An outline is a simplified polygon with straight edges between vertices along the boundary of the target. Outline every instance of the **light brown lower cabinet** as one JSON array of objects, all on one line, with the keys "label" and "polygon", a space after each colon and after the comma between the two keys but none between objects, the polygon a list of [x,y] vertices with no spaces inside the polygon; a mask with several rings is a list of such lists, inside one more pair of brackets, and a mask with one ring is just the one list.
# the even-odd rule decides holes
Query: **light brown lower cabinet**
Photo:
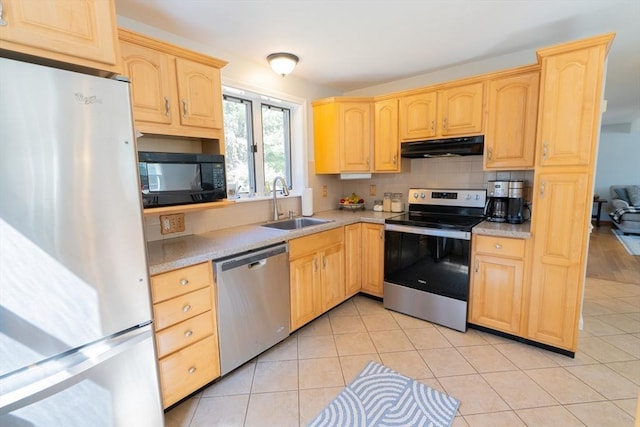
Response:
[{"label": "light brown lower cabinet", "polygon": [[362,292],[379,297],[383,297],[384,263],[384,225],[371,223],[361,223],[362,229]]},{"label": "light brown lower cabinet", "polygon": [[155,339],[158,357],[163,407],[167,408],[220,376],[220,370],[215,305],[216,298],[211,261],[157,275],[151,277],[151,286],[154,316]]},{"label": "light brown lower cabinet", "polygon": [[524,239],[518,239],[478,235],[473,237],[472,246],[472,268],[470,294],[469,322],[475,324],[514,335],[520,335],[522,331],[522,307],[523,299],[525,255],[527,243]]},{"label": "light brown lower cabinet", "polygon": [[334,229],[290,240],[289,245],[290,273],[290,293],[291,311],[290,332],[295,330],[314,319],[331,308],[345,300],[346,293],[345,286],[344,235],[344,227]]}]

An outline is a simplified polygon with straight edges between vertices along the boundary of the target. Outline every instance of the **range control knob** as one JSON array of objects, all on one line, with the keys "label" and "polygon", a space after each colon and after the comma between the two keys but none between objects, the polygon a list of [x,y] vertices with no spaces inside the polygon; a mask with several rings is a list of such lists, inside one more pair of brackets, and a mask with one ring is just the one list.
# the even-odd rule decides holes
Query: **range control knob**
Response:
[{"label": "range control knob", "polygon": [[423,199],[425,199],[426,196],[425,193],[421,193],[420,197]]},{"label": "range control knob", "polygon": [[414,199],[417,199],[419,195],[416,191],[413,195]]},{"label": "range control knob", "polygon": [[466,196],[466,200],[470,200],[471,198],[471,194],[467,194]]}]

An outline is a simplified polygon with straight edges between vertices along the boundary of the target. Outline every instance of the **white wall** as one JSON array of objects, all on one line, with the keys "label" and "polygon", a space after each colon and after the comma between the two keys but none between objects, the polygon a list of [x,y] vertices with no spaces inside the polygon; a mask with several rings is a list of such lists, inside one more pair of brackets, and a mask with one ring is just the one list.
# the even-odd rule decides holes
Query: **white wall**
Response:
[{"label": "white wall", "polygon": [[[599,145],[594,188],[594,193],[607,200],[611,200],[609,188],[612,185],[619,185],[630,184],[640,185],[640,129],[634,129],[629,125],[610,125],[601,127],[601,132]],[[610,210],[610,204],[604,204],[601,219],[610,221],[608,214]]]}]

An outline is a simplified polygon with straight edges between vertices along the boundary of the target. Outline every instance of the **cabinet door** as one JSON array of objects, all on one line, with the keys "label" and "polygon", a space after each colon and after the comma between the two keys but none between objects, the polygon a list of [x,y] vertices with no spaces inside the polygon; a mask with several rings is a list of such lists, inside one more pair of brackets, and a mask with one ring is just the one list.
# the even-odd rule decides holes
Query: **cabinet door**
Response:
[{"label": "cabinet door", "polygon": [[539,81],[539,71],[524,74],[491,80],[488,84],[487,128],[485,134],[485,148],[484,165],[485,169],[514,169],[533,168],[536,136]]},{"label": "cabinet door", "polygon": [[399,100],[399,135],[400,141],[418,140],[422,139],[431,138],[436,136],[436,113],[437,93],[434,91],[401,97]]},{"label": "cabinet door", "polygon": [[320,288],[320,280],[319,261],[316,253],[313,253],[290,262],[290,288],[291,310],[291,320],[290,331],[295,330],[317,317],[322,313]]},{"label": "cabinet door", "polygon": [[340,144],[341,172],[369,172],[371,168],[371,103],[355,103],[348,102],[340,104],[339,109],[340,124],[339,125]]},{"label": "cabinet door", "polygon": [[338,107],[336,103],[323,103],[318,105],[313,105],[314,144],[315,170],[316,174],[333,173],[340,173],[340,144],[338,134]]},{"label": "cabinet door", "polygon": [[322,313],[344,301],[346,297],[344,273],[344,256],[343,243],[325,249],[320,255],[321,259],[322,293]]},{"label": "cabinet door", "polygon": [[374,129],[374,172],[398,172],[400,169],[400,158],[399,153],[400,149],[400,145],[398,137],[398,99],[392,99],[390,100],[375,102]]},{"label": "cabinet door", "polygon": [[180,107],[180,121],[181,125],[218,129],[222,129],[222,105],[220,72],[216,68],[181,58],[176,58],[176,74]]},{"label": "cabinet door", "polygon": [[534,180],[534,213],[531,230],[533,237],[532,274],[529,307],[528,335],[531,339],[554,346],[575,351],[577,339],[577,329],[581,298],[584,281],[588,227],[590,220],[591,200],[588,195],[589,174],[585,173],[537,173]]},{"label": "cabinet door", "polygon": [[362,235],[363,239],[362,252],[362,291],[379,297],[383,297],[383,288],[384,272],[383,268],[384,260],[384,226],[379,224],[362,223]]},{"label": "cabinet door", "polygon": [[478,134],[482,132],[483,118],[483,94],[484,82],[449,88],[439,92],[438,107],[440,130],[441,136],[448,136]]},{"label": "cabinet door", "polygon": [[523,274],[523,261],[513,259],[480,255],[475,255],[473,264],[474,268],[471,280],[469,322],[516,335],[520,335]]},{"label": "cabinet door", "polygon": [[362,238],[361,223],[356,223],[345,226],[345,278],[346,296],[348,297],[359,292],[361,288],[362,280]]},{"label": "cabinet door", "polygon": [[171,108],[176,108],[173,95],[169,67],[172,60],[167,54],[131,43],[122,41],[121,48],[125,75],[131,79],[131,95],[134,118],[138,121],[165,124],[170,124],[172,120]]},{"label": "cabinet door", "polygon": [[597,144],[592,144],[599,131],[600,103],[602,96],[602,80],[606,50],[604,44],[586,49],[575,50],[543,58],[542,66],[540,100],[540,120],[537,152],[540,166],[586,166],[593,163]]},{"label": "cabinet door", "polygon": [[0,37],[3,49],[14,51],[94,68],[116,71],[118,61],[114,3],[110,0],[1,0],[3,17],[8,25],[0,26]]}]

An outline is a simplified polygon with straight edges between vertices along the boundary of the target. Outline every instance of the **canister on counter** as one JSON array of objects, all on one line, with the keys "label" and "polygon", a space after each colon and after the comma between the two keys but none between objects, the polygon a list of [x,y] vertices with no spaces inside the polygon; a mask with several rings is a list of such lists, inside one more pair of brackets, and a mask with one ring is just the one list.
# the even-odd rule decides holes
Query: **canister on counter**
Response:
[{"label": "canister on counter", "polygon": [[402,193],[393,193],[393,195],[391,201],[391,212],[403,212],[404,210],[404,204],[402,200]]},{"label": "canister on counter", "polygon": [[374,200],[373,207],[373,211],[380,212],[384,211],[383,210],[383,200],[377,199],[378,200]]},{"label": "canister on counter", "polygon": [[388,212],[392,211],[391,210],[391,205],[392,193],[390,192],[386,192],[384,193],[383,202],[383,211]]}]

